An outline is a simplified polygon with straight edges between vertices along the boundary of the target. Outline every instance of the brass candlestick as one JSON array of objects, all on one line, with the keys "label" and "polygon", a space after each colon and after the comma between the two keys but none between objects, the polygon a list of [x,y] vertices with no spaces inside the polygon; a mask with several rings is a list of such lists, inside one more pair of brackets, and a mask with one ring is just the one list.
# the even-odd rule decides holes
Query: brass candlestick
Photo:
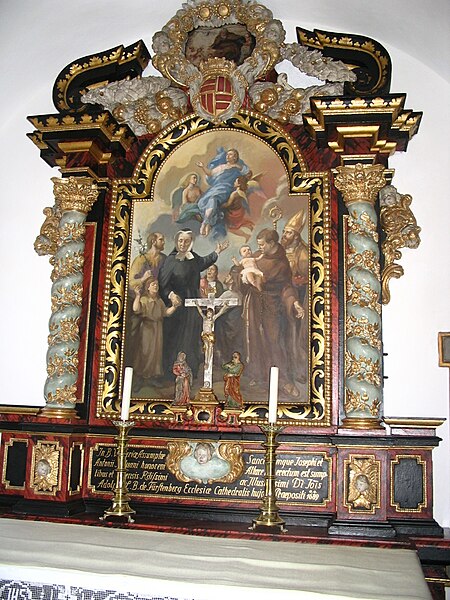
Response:
[{"label": "brass candlestick", "polygon": [[116,477],[115,492],[112,501],[112,505],[109,510],[106,510],[99,520],[105,520],[108,516],[127,517],[129,522],[133,524],[134,520],[131,518],[131,514],[135,514],[136,511],[131,508],[129,504],[129,498],[126,479],[127,475],[127,471],[126,452],[128,444],[128,433],[134,425],[134,421],[113,421],[113,423],[118,429],[118,434],[115,438],[117,442],[117,460]]},{"label": "brass candlestick", "polygon": [[253,530],[259,527],[278,527],[282,533],[288,531],[285,527],[285,522],[279,515],[279,510],[276,503],[275,482],[276,458],[276,450],[279,444],[276,440],[277,436],[283,428],[275,424],[269,423],[270,424],[260,426],[260,428],[266,436],[266,441],[262,444],[266,450],[265,453],[265,491],[262,504],[258,518],[253,520],[253,524],[251,528]]}]

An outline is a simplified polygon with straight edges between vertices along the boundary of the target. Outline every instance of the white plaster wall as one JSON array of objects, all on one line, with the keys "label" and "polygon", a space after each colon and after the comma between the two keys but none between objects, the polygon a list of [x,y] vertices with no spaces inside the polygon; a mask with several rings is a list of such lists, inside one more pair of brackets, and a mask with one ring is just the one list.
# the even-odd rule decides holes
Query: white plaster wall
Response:
[{"label": "white plaster wall", "polygon": [[[390,164],[396,171],[394,183],[400,192],[413,195],[412,209],[422,229],[422,243],[418,250],[404,250],[401,262],[405,270],[405,277],[391,282],[392,301],[383,311],[386,359],[385,414],[391,416],[449,417],[449,371],[438,367],[437,337],[438,331],[450,331],[449,297],[450,213],[449,109],[450,103],[448,56],[448,29],[450,5],[447,0],[434,0],[432,12],[423,0],[379,0],[375,3],[367,0],[324,1],[269,0],[264,3],[284,22],[288,41],[294,41],[295,26],[353,33],[373,37],[386,47],[393,61],[392,92],[407,92],[406,108],[425,112],[419,133],[410,143],[407,153],[394,156]],[[43,221],[42,209],[53,204],[51,177],[59,174],[40,159],[38,149],[24,136],[34,128],[25,119],[29,115],[55,112],[51,98],[52,86],[60,70],[73,60],[121,44],[128,45],[141,38],[150,49],[152,34],[164,25],[182,4],[178,1],[132,0],[80,0],[72,3],[53,0],[7,2],[0,0],[0,79],[2,93],[0,97],[1,251],[3,292],[1,296],[2,334],[1,355],[2,385],[1,402],[7,404],[42,405],[50,303],[50,267],[47,257],[40,257],[33,251],[33,243]],[[450,526],[449,421],[438,430],[443,442],[435,452],[435,516],[442,526]]]}]

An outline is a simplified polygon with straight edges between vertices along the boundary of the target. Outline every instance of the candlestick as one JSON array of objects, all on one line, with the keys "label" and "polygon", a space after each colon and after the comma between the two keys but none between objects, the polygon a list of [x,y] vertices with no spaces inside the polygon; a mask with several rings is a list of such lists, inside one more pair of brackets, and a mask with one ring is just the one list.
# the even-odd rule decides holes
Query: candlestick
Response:
[{"label": "candlestick", "polygon": [[250,529],[254,530],[260,527],[279,528],[282,533],[286,532],[285,522],[279,515],[279,510],[276,501],[275,475],[276,471],[276,449],[279,445],[276,439],[278,434],[283,428],[271,423],[259,426],[267,438],[263,444],[265,450],[265,474],[264,478],[265,486],[265,490],[260,512],[258,518],[253,520],[253,524]]},{"label": "candlestick", "polygon": [[117,444],[117,457],[116,478],[115,491],[112,500],[112,505],[109,510],[106,510],[99,520],[104,520],[108,517],[112,516],[123,517],[127,517],[129,522],[133,524],[134,520],[130,516],[136,512],[129,506],[129,498],[126,477],[127,479],[127,467],[126,454],[128,443],[128,433],[135,423],[132,421],[125,421],[112,421],[118,430],[118,434],[116,438]]},{"label": "candlestick", "polygon": [[121,421],[127,421],[129,416],[130,405],[131,399],[131,392],[133,373],[133,367],[126,367],[125,370],[123,387],[121,409]]},{"label": "candlestick", "polygon": [[278,390],[279,372],[279,367],[272,366],[270,370],[269,389],[269,404],[268,419],[269,423],[275,424],[277,419]]}]

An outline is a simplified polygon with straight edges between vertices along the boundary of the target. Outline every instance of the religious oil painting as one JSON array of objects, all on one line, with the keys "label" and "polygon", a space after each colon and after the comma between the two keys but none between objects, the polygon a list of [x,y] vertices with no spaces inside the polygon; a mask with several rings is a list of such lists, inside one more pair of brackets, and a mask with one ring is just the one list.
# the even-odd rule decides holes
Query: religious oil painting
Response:
[{"label": "religious oil painting", "polygon": [[240,66],[251,54],[255,46],[255,38],[244,25],[237,23],[235,24],[230,24],[220,27],[199,27],[191,31],[188,36],[185,46],[185,55],[188,60],[197,66],[203,61],[213,58],[222,58],[233,62]]},{"label": "religious oil painting", "polygon": [[244,112],[231,119],[227,125],[218,127],[192,115],[166,129],[144,150],[132,178],[116,180],[109,226],[108,286],[104,297],[97,416],[110,416],[120,409],[124,367],[133,367],[130,414],[133,418],[182,424],[192,418],[212,423],[214,408],[198,409],[203,402],[213,402],[232,422],[252,423],[267,419],[270,366],[279,366],[278,417],[290,423],[328,425],[330,417],[330,328],[329,242],[330,236],[329,179],[325,173],[308,172],[304,159],[288,132],[264,117]]},{"label": "religious oil painting", "polygon": [[309,195],[291,193],[285,164],[269,145],[247,133],[223,129],[194,136],[178,146],[162,164],[154,180],[149,197],[133,200],[129,248],[123,364],[134,368],[132,395],[138,399],[168,399],[176,406],[186,406],[202,387],[212,388],[218,399],[230,408],[244,409],[245,404],[266,401],[270,365],[280,366],[280,402],[308,402],[309,284]]}]

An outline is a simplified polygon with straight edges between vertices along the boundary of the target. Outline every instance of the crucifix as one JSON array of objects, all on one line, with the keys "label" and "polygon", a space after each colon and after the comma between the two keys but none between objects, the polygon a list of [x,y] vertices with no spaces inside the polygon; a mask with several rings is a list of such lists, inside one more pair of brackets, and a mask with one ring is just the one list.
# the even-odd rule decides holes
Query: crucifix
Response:
[{"label": "crucifix", "polygon": [[[210,293],[207,298],[189,298],[185,300],[185,306],[190,307],[196,307],[203,321],[201,336],[203,344],[204,358],[204,380],[202,388],[203,395],[213,395],[213,357],[215,340],[214,331],[214,324],[217,318],[223,314],[228,307],[235,306],[239,303],[237,298],[216,298],[214,293]],[[217,313],[215,309],[219,309]]]}]

